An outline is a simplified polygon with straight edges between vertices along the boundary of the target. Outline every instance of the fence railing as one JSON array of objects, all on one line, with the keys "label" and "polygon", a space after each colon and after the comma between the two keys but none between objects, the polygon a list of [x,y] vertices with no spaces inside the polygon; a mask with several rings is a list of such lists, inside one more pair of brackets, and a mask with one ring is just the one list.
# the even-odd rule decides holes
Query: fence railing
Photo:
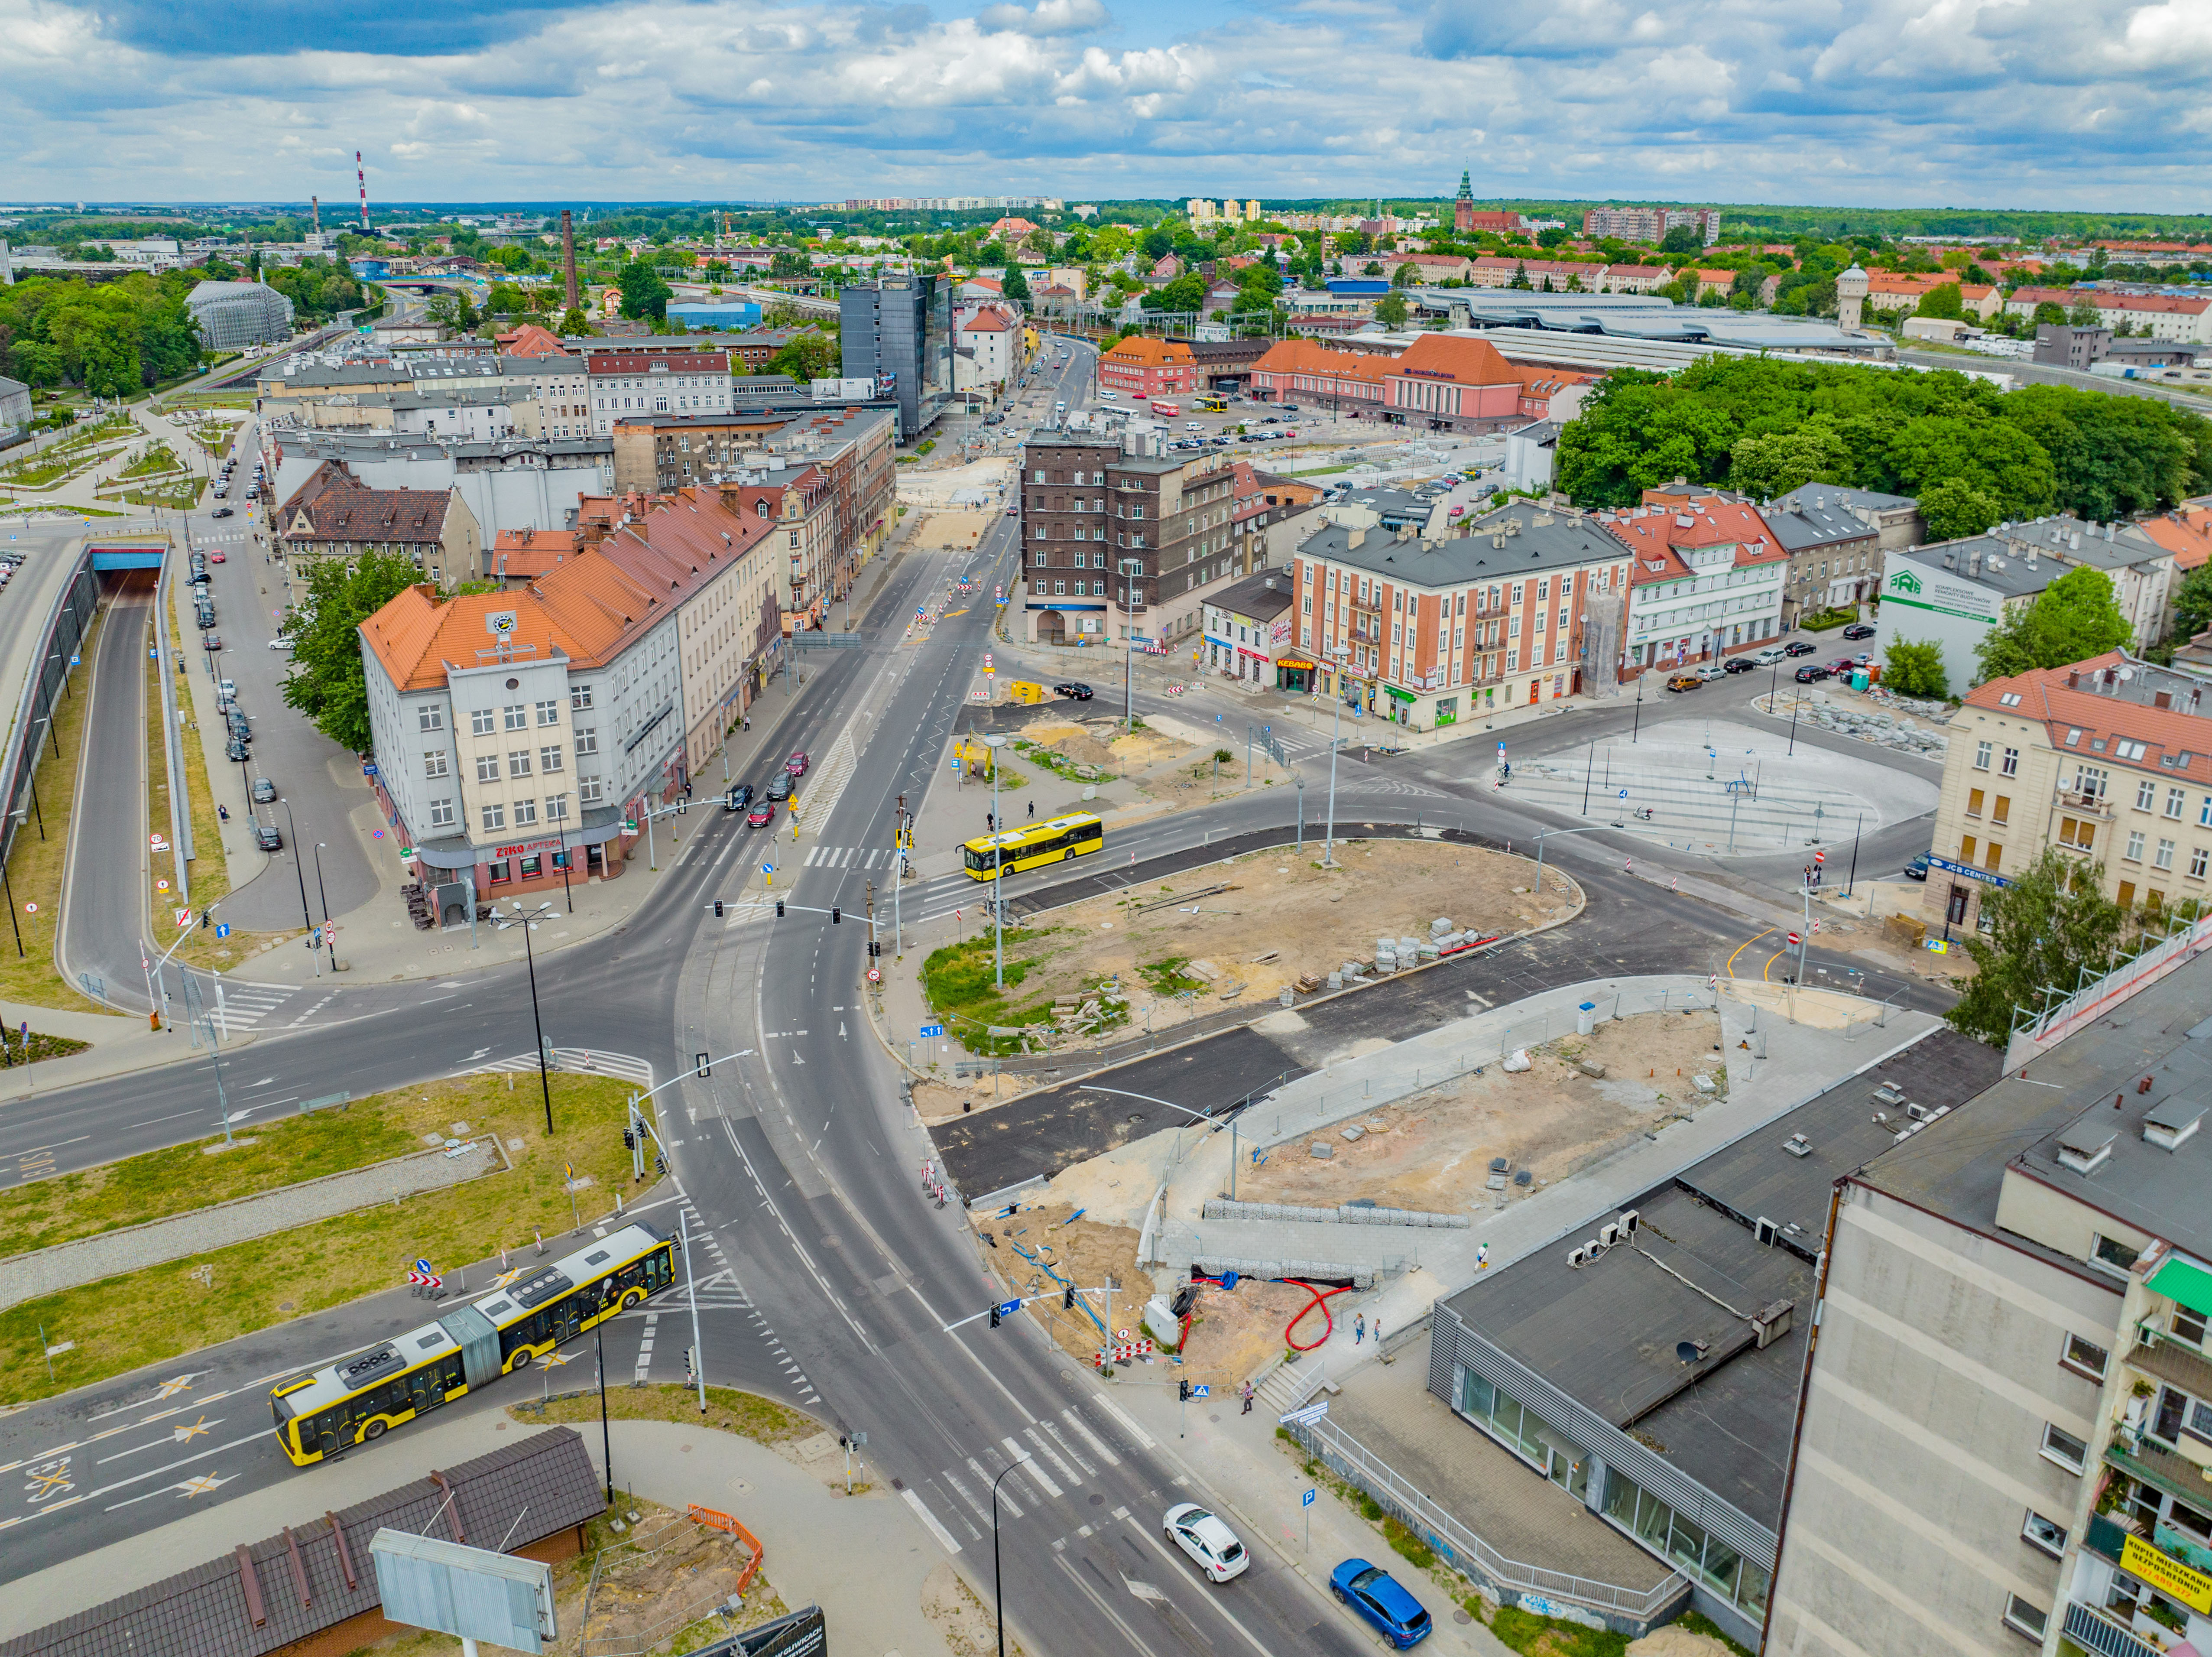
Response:
[{"label": "fence railing", "polygon": [[1570,1601],[1637,1622],[1646,1623],[1689,1589],[1688,1579],[1674,1570],[1650,1588],[1640,1589],[1558,1571],[1510,1558],[1491,1545],[1327,1417],[1291,1428],[1301,1442],[1328,1465],[1429,1538],[1460,1568],[1498,1589],[1511,1589]]},{"label": "fence railing", "polygon": [[2068,1605],[2064,1631],[2068,1638],[2103,1657],[2159,1657],[2158,1648],[2081,1602],[2075,1601]]},{"label": "fence railing", "polygon": [[76,655],[99,600],[98,583],[91,570],[89,545],[80,549],[77,566],[54,602],[37,647],[38,655],[18,695],[0,751],[0,862],[5,862],[26,814],[37,812],[32,793],[39,750],[52,740],[51,723],[56,703],[67,692],[70,660]]}]

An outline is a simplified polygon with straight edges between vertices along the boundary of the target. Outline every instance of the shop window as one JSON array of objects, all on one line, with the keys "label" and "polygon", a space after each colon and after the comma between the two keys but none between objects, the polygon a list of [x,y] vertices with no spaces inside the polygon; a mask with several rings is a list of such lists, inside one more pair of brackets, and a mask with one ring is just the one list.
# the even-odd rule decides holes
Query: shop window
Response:
[{"label": "shop window", "polygon": [[502,859],[493,862],[488,865],[489,880],[491,885],[507,883],[513,880],[510,861]]}]

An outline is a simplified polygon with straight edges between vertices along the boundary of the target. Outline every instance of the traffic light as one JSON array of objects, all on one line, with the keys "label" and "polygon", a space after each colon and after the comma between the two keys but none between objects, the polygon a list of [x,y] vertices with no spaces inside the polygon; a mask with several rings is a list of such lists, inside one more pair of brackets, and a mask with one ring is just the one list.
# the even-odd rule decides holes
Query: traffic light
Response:
[{"label": "traffic light", "polygon": [[775,902],[775,916],[781,919],[785,914],[785,900],[778,899]]},{"label": "traffic light", "polygon": [[725,917],[725,905],[724,900],[717,899],[714,901],[713,911],[715,917],[721,918]]},{"label": "traffic light", "polygon": [[834,905],[831,913],[833,925],[842,923],[842,907]]},{"label": "traffic light", "polygon": [[692,1380],[696,1375],[694,1348],[687,1345],[684,1349],[684,1357],[686,1382]]},{"label": "traffic light", "polygon": [[626,1126],[623,1131],[623,1142],[625,1149],[635,1149],[635,1135],[633,1128]]},{"label": "traffic light", "polygon": [[1178,1380],[1179,1392],[1179,1401],[1188,1402],[1191,1396],[1191,1385],[1187,1380]]},{"label": "traffic light", "polygon": [[1074,1305],[1075,1295],[1074,1286],[1071,1283],[1064,1287],[1063,1296],[1063,1310],[1072,1310]]},{"label": "traffic light", "polygon": [[998,1328],[1001,1323],[1000,1313],[997,1304],[994,1303],[989,1311],[988,1317],[988,1327]]}]

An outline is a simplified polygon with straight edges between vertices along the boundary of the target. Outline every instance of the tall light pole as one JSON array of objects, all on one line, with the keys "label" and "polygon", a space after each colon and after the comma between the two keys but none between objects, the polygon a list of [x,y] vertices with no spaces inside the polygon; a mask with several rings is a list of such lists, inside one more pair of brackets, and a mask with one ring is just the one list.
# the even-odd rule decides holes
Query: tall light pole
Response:
[{"label": "tall light pole", "polygon": [[1125,728],[1133,730],[1133,657],[1135,644],[1134,619],[1134,588],[1136,578],[1142,574],[1144,564],[1141,559],[1125,558],[1119,561],[1124,582],[1125,619]]},{"label": "tall light pole", "polygon": [[1001,734],[986,734],[985,742],[992,752],[992,819],[994,850],[993,898],[994,921],[994,985],[1003,990],[1003,928],[1002,886],[1004,849],[998,843],[1004,826],[999,813],[999,754],[1007,739]]},{"label": "tall light pole", "polygon": [[324,914],[324,940],[329,950],[329,957],[334,975],[337,970],[334,946],[334,935],[330,924],[326,886],[321,868],[319,855],[325,844],[318,842],[314,849],[315,862],[318,872],[319,897]]},{"label": "tall light pole", "polygon": [[1338,748],[1340,740],[1344,667],[1350,656],[1350,647],[1340,643],[1330,648],[1328,654],[1337,665],[1334,678],[1335,692],[1332,698],[1335,705],[1333,721],[1328,819],[1322,865],[1324,868],[1333,866],[1334,819]]},{"label": "tall light pole", "polygon": [[533,1024],[548,1137],[554,1134],[544,1039],[534,973],[534,955],[530,935],[532,925],[555,912],[550,903],[542,904],[538,910],[526,914],[518,901],[512,918],[501,918],[494,909],[495,923],[501,931],[519,925],[524,930],[529,985],[532,1005]]},{"label": "tall light pole", "polygon": [[1000,1559],[999,1484],[1020,1463],[1015,1462],[1001,1471],[992,1483],[992,1508],[994,1600],[996,1606],[998,1657],[1005,1657],[1005,1638],[1002,1581]]}]

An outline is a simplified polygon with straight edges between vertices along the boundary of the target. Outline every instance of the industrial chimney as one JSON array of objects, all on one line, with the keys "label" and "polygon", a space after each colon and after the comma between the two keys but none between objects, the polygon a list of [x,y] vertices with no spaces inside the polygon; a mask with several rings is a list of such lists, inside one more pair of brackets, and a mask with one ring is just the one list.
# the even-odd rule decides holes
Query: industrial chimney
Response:
[{"label": "industrial chimney", "polygon": [[561,213],[561,224],[566,286],[566,308],[572,309],[579,305],[579,294],[575,258],[574,226],[570,210],[563,209]]}]

